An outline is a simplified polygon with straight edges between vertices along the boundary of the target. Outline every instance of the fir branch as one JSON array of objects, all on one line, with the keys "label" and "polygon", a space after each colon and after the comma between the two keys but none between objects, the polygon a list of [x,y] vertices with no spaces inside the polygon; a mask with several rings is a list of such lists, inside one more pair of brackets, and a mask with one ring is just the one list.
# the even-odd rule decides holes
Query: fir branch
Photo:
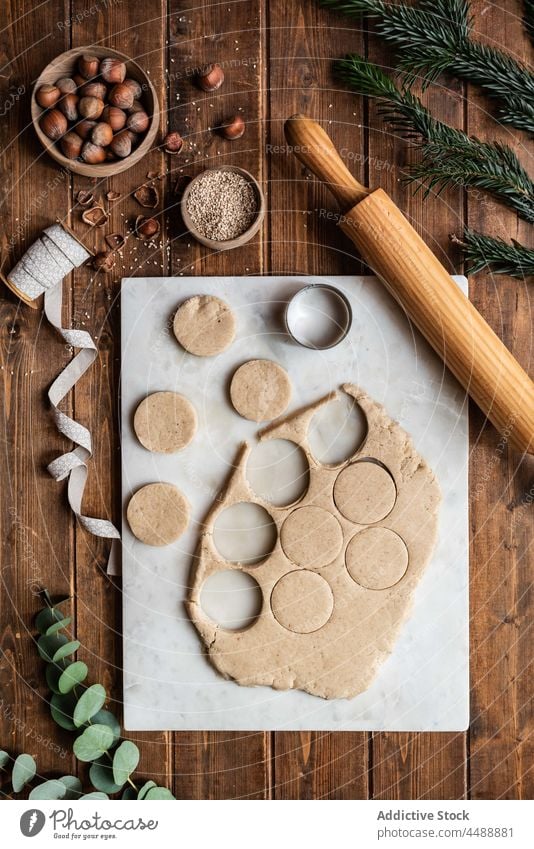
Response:
[{"label": "fir branch", "polygon": [[523,16],[523,24],[526,31],[529,36],[532,43],[534,44],[534,0],[523,0],[524,13]]},{"label": "fir branch", "polygon": [[483,269],[488,269],[498,274],[502,274],[521,279],[534,274],[534,250],[527,248],[514,240],[509,244],[500,239],[492,237],[470,230],[466,230],[462,239],[452,234],[451,241],[460,246],[469,265],[469,273],[475,273]]},{"label": "fir branch", "polygon": [[417,97],[407,89],[399,89],[391,78],[376,65],[357,55],[352,55],[336,63],[337,75],[350,87],[361,94],[379,99],[381,116],[403,135],[420,137],[421,161],[410,169],[408,179],[427,183],[427,193],[435,188],[438,192],[450,184],[484,190],[516,211],[517,215],[534,224],[534,184],[511,149],[499,142],[483,142],[434,118]]},{"label": "fir branch", "polygon": [[534,133],[534,77],[527,68],[505,52],[473,40],[470,36],[472,27],[467,0],[421,0],[417,6],[388,3],[381,0],[318,0],[321,4],[349,15],[363,15],[374,22],[377,33],[398,50],[399,68],[405,73],[408,86],[421,75],[427,84],[444,71],[479,86],[491,97],[501,101],[500,121]]}]

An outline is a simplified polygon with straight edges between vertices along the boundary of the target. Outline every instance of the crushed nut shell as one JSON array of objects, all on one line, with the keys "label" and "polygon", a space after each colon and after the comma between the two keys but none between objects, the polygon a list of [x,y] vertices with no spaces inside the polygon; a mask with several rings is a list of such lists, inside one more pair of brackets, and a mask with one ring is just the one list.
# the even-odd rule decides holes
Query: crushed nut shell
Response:
[{"label": "crushed nut shell", "polygon": [[91,191],[84,190],[80,190],[76,196],[77,203],[81,206],[86,207],[91,205],[94,201],[94,197]]},{"label": "crushed nut shell", "polygon": [[96,205],[84,211],[82,215],[82,220],[87,224],[92,226],[101,227],[105,226],[108,218],[107,212],[100,206]]},{"label": "crushed nut shell", "polygon": [[135,198],[141,206],[149,208],[155,208],[159,202],[159,194],[157,190],[153,185],[143,184],[134,193]]},{"label": "crushed nut shell", "polygon": [[148,240],[157,236],[160,231],[160,225],[158,220],[153,218],[147,218],[143,216],[138,216],[135,223],[135,235],[142,241]]},{"label": "crushed nut shell", "polygon": [[124,245],[126,241],[125,237],[122,234],[116,233],[110,234],[105,237],[105,241],[111,250],[120,250]]}]

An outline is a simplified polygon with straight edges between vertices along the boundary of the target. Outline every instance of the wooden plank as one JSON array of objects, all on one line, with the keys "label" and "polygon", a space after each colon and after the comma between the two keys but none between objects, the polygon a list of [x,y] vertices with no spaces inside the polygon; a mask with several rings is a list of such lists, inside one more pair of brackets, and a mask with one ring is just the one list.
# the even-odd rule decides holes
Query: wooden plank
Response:
[{"label": "wooden plank", "polygon": [[[180,184],[203,169],[221,164],[232,164],[245,168],[263,183],[263,126],[261,121],[264,96],[262,81],[264,66],[261,33],[264,26],[264,4],[257,0],[245,3],[220,3],[210,0],[196,6],[187,1],[170,0],[169,128],[180,132],[185,140],[184,153],[171,159],[172,182]],[[270,735],[262,733],[203,733],[175,734],[176,794],[179,798],[264,798],[270,795]],[[172,240],[172,271],[177,277],[177,304],[180,298],[179,275],[244,275],[261,273],[263,269],[263,236],[261,232],[248,244],[232,251],[213,253],[200,246],[185,233],[177,208],[179,194],[168,201],[169,230]],[[226,79],[222,88],[214,94],[204,94],[195,82],[195,69],[217,61],[224,69]],[[229,142],[211,130],[227,117],[240,110],[246,124],[245,134],[240,140]]]},{"label": "wooden plank", "polygon": [[[374,734],[372,749],[373,771],[373,793],[376,798],[462,798],[466,793],[464,763],[466,756],[466,742],[464,734]],[[424,200],[422,191],[414,196],[412,187],[406,187],[401,180],[408,164],[418,154],[390,128],[384,126],[375,102],[369,102],[369,184],[372,188],[380,186],[386,190],[446,267],[452,272],[456,271],[457,254],[450,249],[449,234],[462,229],[463,211],[461,190],[457,189],[446,190],[438,197],[432,196]],[[434,87],[424,98],[434,115],[453,126],[463,128],[462,86],[450,80],[450,88]],[[394,60],[391,49],[371,35],[369,39],[369,58],[387,72],[391,71]],[[378,171],[373,163],[381,163]]]},{"label": "wooden plank", "polygon": [[[341,91],[332,76],[332,59],[363,47],[361,27],[357,22],[331,14],[311,0],[303,0],[289,4],[276,0],[270,0],[269,41],[270,72],[267,120],[267,159],[270,189],[270,272],[288,274],[321,274],[358,273],[362,267],[352,247],[336,228],[335,221],[329,214],[336,207],[330,195],[303,167],[285,146],[283,124],[286,118],[298,111],[312,116],[325,126],[358,178],[364,179],[365,141],[362,125],[362,105],[359,99]],[[275,734],[273,772],[276,798],[364,798],[368,792],[368,735],[355,733],[340,734],[279,732]]]},{"label": "wooden plank", "polygon": [[[131,234],[112,274],[97,274],[89,268],[77,273],[74,294],[74,312],[76,324],[90,331],[98,341],[99,359],[76,388],[75,401],[76,418],[92,430],[94,441],[94,456],[90,462],[88,483],[83,505],[86,514],[111,518],[121,527],[119,412],[120,334],[119,298],[121,277],[143,274],[161,275],[165,270],[165,237],[153,244],[142,244]],[[104,571],[110,545],[78,529],[76,537],[77,591],[77,633],[83,647],[79,654],[89,664],[92,680],[103,682],[110,696],[110,707],[120,715],[122,700],[121,622],[120,581],[109,580]],[[151,77],[164,111],[166,100],[166,4],[110,3],[102,10],[96,5],[94,14],[85,14],[86,3],[74,0],[72,10],[72,45],[106,45],[121,51],[139,63]],[[149,171],[161,173],[165,165],[162,152],[154,148],[142,161],[123,173],[101,182],[77,176],[73,181],[73,198],[82,189],[90,189],[110,212],[110,219],[104,230],[90,232],[81,220],[81,209],[74,203],[72,216],[74,229],[86,243],[98,250],[104,249],[104,234],[116,232],[124,235],[132,230],[137,214],[154,214],[162,218],[163,196],[157,210],[146,212],[131,195],[144,182]],[[166,786],[172,786],[172,750],[170,734],[127,732],[126,736],[138,744],[142,755],[136,774]],[[107,202],[106,193],[111,190],[121,194],[117,201]]]},{"label": "wooden plank", "polygon": [[[506,447],[506,437],[483,425],[482,416],[473,408],[471,420],[473,445],[470,467],[471,483],[472,579],[471,584],[472,692],[470,748],[470,791],[473,798],[531,798],[534,791],[533,757],[534,753],[534,714],[532,710],[532,638],[528,613],[534,600],[531,577],[534,560],[532,549],[532,457],[520,463],[520,457]],[[471,298],[530,375],[534,372],[533,365],[530,282],[481,273],[471,280]],[[521,3],[512,0],[504,7],[494,6],[488,11],[482,2],[474,2],[476,36],[495,45],[509,45],[515,58],[532,63],[532,49],[521,28]],[[504,207],[490,201],[486,203],[469,202],[469,226],[483,232],[533,245],[532,229]],[[527,138],[521,132],[499,126],[492,117],[493,105],[477,91],[470,88],[467,102],[469,131],[483,138],[496,138],[512,145],[528,169]]]},{"label": "wooden plank", "polygon": [[[3,431],[0,457],[2,568],[0,587],[1,630],[0,679],[2,683],[0,706],[0,745],[14,755],[24,751],[36,756],[39,774],[54,772],[65,773],[71,770],[70,735],[59,732],[50,717],[43,663],[38,658],[34,642],[33,618],[42,605],[34,593],[45,584],[52,593],[69,593],[72,586],[72,522],[64,507],[61,491],[46,472],[45,465],[67,447],[57,433],[45,400],[45,389],[70,359],[61,341],[43,320],[41,312],[24,306],[2,286],[0,294],[0,350],[3,403]],[[68,181],[41,149],[31,126],[29,104],[32,85],[44,65],[67,46],[64,32],[49,22],[64,19],[64,3],[54,0],[38,9],[29,3],[4,2],[0,52],[3,60],[0,75],[0,135],[1,171],[10,178],[4,182],[0,208],[2,261],[7,272],[66,203]]]}]

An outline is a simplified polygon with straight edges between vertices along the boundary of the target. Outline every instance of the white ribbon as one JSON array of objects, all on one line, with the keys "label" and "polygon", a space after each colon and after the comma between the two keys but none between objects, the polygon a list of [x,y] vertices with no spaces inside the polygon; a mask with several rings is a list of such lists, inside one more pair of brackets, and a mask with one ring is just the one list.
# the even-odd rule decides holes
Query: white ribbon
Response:
[{"label": "white ribbon", "polygon": [[117,541],[121,536],[111,521],[86,516],[81,513],[81,506],[88,473],[87,462],[92,455],[91,435],[88,429],[58,409],[60,403],[96,359],[97,348],[90,334],[85,331],[69,329],[61,327],[62,307],[62,282],[64,277],[88,259],[91,255],[70,233],[59,224],[55,224],[45,230],[41,237],[30,247],[8,276],[11,283],[32,301],[44,293],[44,311],[47,318],[68,345],[81,350],[53,382],[49,389],[48,394],[57,428],[65,436],[77,445],[75,449],[58,457],[48,465],[48,471],[57,482],[68,478],[68,501],[80,524],[94,536],[113,539],[107,570],[110,575],[120,575],[120,561]]}]

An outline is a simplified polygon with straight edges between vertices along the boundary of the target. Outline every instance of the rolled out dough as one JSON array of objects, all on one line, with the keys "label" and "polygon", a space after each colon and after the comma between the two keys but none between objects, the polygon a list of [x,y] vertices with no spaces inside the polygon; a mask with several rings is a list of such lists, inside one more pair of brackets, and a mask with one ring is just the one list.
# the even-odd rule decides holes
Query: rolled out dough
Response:
[{"label": "rolled out dough", "polygon": [[251,360],[239,367],[232,378],[230,393],[232,403],[237,412],[244,418],[258,422],[271,420],[279,416],[287,409],[291,396],[291,383],[286,371],[279,364],[269,360]]},{"label": "rolled out dough", "polygon": [[190,505],[186,498],[174,485],[166,483],[155,483],[144,486],[135,493],[130,500],[127,509],[127,519],[133,534],[143,543],[153,546],[165,546],[177,540],[188,526],[190,513]]},{"label": "rolled out dough", "polygon": [[134,415],[134,430],[141,444],[148,450],[160,453],[173,453],[179,451],[189,444],[193,438],[197,428],[197,418],[195,409],[188,399],[177,393],[167,391],[152,393],[140,403]]},{"label": "rolled out dough", "polygon": [[[204,643],[211,663],[225,677],[247,686],[267,685],[277,689],[296,688],[327,699],[351,698],[369,687],[382,663],[391,652],[399,632],[410,611],[414,592],[430,559],[437,534],[440,493],[436,477],[414,447],[408,434],[387,415],[383,407],[351,384],[342,389],[358,403],[368,422],[367,438],[352,458],[335,467],[322,465],[312,456],[307,439],[308,428],[317,408],[332,400],[332,395],[260,431],[260,438],[291,440],[304,450],[310,467],[309,486],[297,505],[278,508],[255,495],[245,477],[250,446],[242,446],[230,477],[205,521],[193,565],[187,610]],[[216,552],[213,542],[213,525],[221,510],[243,501],[259,504],[271,514],[280,539],[269,557],[258,566],[233,565],[255,578],[263,595],[263,610],[250,626],[238,631],[228,631],[204,612],[199,599],[203,584],[213,574],[231,567]],[[332,530],[338,526],[340,537]]]},{"label": "rolled out dough", "polygon": [[173,326],[174,333],[178,341],[186,351],[197,356],[213,356],[227,349],[232,343],[235,337],[236,325],[234,313],[224,301],[214,296],[208,295],[199,295],[188,299],[179,307],[175,315]]}]

